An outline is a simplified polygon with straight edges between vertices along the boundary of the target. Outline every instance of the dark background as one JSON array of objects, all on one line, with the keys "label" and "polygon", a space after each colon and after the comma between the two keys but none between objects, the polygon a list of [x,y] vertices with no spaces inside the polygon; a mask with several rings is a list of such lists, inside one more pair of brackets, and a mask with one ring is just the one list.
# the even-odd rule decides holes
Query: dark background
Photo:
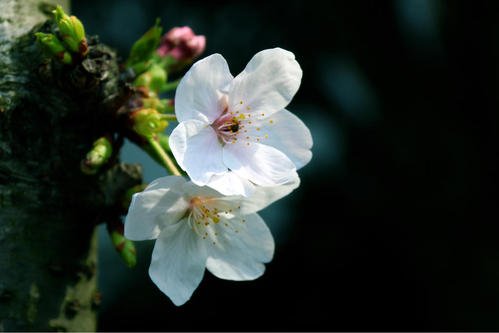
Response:
[{"label": "dark background", "polygon": [[[258,50],[279,46],[294,52],[304,72],[301,88],[288,108],[308,125],[314,138],[313,160],[301,170],[302,184],[294,193],[261,212],[276,237],[276,254],[263,277],[250,283],[219,280],[208,273],[188,303],[176,308],[146,275],[153,242],[139,242],[139,266],[133,270],[126,269],[110,246],[106,233],[101,231],[100,287],[103,295],[99,331],[278,331],[499,330],[499,225],[497,209],[498,143],[499,2],[418,0],[380,1],[339,1],[235,2],[189,1],[73,0],[72,12],[82,20],[89,34],[97,34],[126,58],[130,45],[160,17],[165,31],[176,25],[188,25],[208,39],[204,56],[217,52],[226,58],[235,76]],[[164,174],[133,146],[126,145],[122,160],[143,163],[147,182]]]}]

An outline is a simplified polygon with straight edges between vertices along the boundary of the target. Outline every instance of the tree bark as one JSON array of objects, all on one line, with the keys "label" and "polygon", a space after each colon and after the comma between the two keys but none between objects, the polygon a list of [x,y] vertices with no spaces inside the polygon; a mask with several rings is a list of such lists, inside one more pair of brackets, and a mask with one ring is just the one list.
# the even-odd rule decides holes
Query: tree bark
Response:
[{"label": "tree bark", "polygon": [[28,330],[47,331],[96,331],[96,306],[99,300],[97,288],[97,250],[96,225],[115,213],[125,190],[141,182],[139,167],[120,164],[116,154],[102,172],[92,176],[80,172],[80,162],[97,138],[114,132],[113,112],[124,99],[127,90],[120,84],[118,66],[114,52],[96,41],[91,42],[89,55],[82,63],[72,66],[65,66],[54,61],[48,61],[36,44],[33,32],[37,30],[48,31],[54,26],[45,22],[49,17],[43,13],[48,3],[61,4],[68,10],[69,1],[53,0],[1,0],[0,5],[0,331]]}]

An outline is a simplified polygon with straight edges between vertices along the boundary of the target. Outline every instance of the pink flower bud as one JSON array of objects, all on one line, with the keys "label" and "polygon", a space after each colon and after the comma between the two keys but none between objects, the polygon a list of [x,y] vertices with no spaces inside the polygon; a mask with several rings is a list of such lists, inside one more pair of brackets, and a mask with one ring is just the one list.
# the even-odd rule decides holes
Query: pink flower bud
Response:
[{"label": "pink flower bud", "polygon": [[199,56],[204,51],[206,44],[206,38],[202,35],[195,35],[191,28],[187,26],[182,27],[174,27],[162,37],[161,43],[157,51],[159,55],[163,57],[169,55],[179,61],[189,61]]}]

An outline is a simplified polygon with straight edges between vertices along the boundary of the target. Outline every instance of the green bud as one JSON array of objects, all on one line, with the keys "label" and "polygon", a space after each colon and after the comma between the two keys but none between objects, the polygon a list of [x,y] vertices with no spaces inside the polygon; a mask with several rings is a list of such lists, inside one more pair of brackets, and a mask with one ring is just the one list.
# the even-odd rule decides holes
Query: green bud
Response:
[{"label": "green bud", "polygon": [[43,47],[45,51],[53,57],[59,60],[65,64],[72,64],[72,57],[69,52],[66,51],[66,49],[60,40],[56,36],[52,34],[48,34],[40,32],[36,32],[35,35],[38,41]]},{"label": "green bud", "polygon": [[143,98],[141,99],[142,103],[142,106],[145,108],[149,108],[156,109],[158,112],[163,113],[164,104],[162,103],[160,99],[154,96],[153,97]]},{"label": "green bud", "polygon": [[162,132],[168,126],[168,122],[157,110],[149,108],[146,108],[133,112],[131,116],[133,121],[133,130],[137,133],[147,138],[152,137],[154,134]]},{"label": "green bud", "polygon": [[133,85],[136,87],[149,87],[152,77],[151,79],[151,74],[148,72],[144,72],[135,78]]},{"label": "green bud", "polygon": [[158,112],[163,113],[173,113],[174,109],[173,104],[173,100],[169,99],[160,99],[154,96],[153,97],[143,98],[142,99],[143,107],[146,108],[152,108],[157,110]]},{"label": "green bud", "polygon": [[166,83],[167,79],[168,78],[167,73],[164,68],[163,68],[158,65],[153,65],[149,70],[148,72],[151,73],[151,80],[149,88],[154,92],[158,92],[162,86]]},{"label": "green bud", "polygon": [[61,6],[58,5],[54,11],[53,10],[55,20],[59,28],[60,33],[63,41],[69,49],[72,52],[81,54],[83,57],[88,51],[88,47],[86,39],[85,34],[84,26],[78,18],[74,16],[68,16],[64,11]]},{"label": "green bud", "polygon": [[157,65],[152,65],[148,70],[137,77],[134,82],[134,85],[138,87],[146,87],[153,92],[158,93],[161,87],[166,83],[167,79],[167,74],[165,70],[161,66]]},{"label": "green bud", "polygon": [[144,66],[135,66],[141,64],[147,64],[155,52],[159,45],[161,39],[162,27],[159,26],[160,21],[161,20],[157,19],[155,25],[151,28],[138,40],[134,43],[131,49],[130,54],[126,62],[126,67],[128,68],[133,67],[137,74],[143,72],[139,69],[145,70]]},{"label": "green bud", "polygon": [[101,137],[93,143],[93,148],[89,151],[84,159],[81,164],[81,170],[86,174],[96,174],[99,168],[107,162],[112,154],[112,145],[107,137]]},{"label": "green bud", "polygon": [[125,263],[129,268],[133,268],[137,263],[136,250],[134,243],[130,240],[124,237],[122,230],[115,230],[110,230],[110,237],[113,245]]}]

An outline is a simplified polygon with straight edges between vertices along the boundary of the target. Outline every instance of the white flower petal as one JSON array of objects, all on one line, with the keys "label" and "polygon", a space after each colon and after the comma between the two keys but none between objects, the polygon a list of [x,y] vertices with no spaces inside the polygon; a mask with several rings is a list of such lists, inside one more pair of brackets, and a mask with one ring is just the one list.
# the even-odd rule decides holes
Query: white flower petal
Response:
[{"label": "white flower petal", "polygon": [[205,203],[206,206],[215,207],[221,212],[227,211],[236,212],[239,214],[239,211],[242,204],[241,201],[245,199],[242,195],[225,195],[214,189],[208,186],[204,186],[202,187],[198,186],[192,182],[187,182],[181,187],[187,198],[201,197],[202,198],[209,199],[209,203]]},{"label": "white flower petal", "polygon": [[191,181],[184,184],[183,183],[182,190],[186,196],[191,198],[194,197],[203,197],[216,198],[223,197],[223,195],[214,189],[206,186],[199,186],[194,183]]},{"label": "white flower petal", "polygon": [[[239,281],[256,279],[264,273],[265,267],[263,264],[272,260],[274,249],[274,241],[270,231],[261,217],[257,214],[251,214],[244,217],[244,221],[236,218],[228,220],[221,220],[218,229],[219,235],[217,244],[205,242],[208,258],[206,264],[207,269],[218,278]],[[223,225],[229,220],[228,226]]]},{"label": "white flower petal", "polygon": [[223,160],[225,165],[231,170],[241,177],[249,180],[257,185],[264,186],[271,186],[283,184],[293,180],[296,174],[296,168],[293,162],[284,154],[275,148],[262,144],[251,142],[238,142],[225,145],[223,151]]},{"label": "white flower petal", "polygon": [[132,240],[140,240],[153,239],[157,238],[161,230],[167,225],[177,222],[186,212],[188,206],[182,195],[173,189],[180,188],[185,182],[185,178],[176,176],[169,176],[157,179],[150,184],[144,191],[133,195],[131,204],[125,220],[124,233],[125,237]]},{"label": "white flower petal", "polygon": [[190,228],[186,220],[186,218],[175,224],[164,228],[156,241],[152,255],[151,264],[149,270],[149,275],[158,288],[170,298],[174,304],[178,306],[183,304],[188,300],[203,278],[206,261],[206,253],[204,247],[200,246],[199,237]]},{"label": "white flower petal", "polygon": [[310,131],[304,123],[296,116],[287,110],[284,109],[277,112],[270,117],[263,119],[253,119],[251,127],[246,127],[247,131],[246,135],[254,139],[258,138],[260,143],[274,147],[282,152],[291,159],[298,169],[304,166],[311,160],[312,156],[311,150],[313,143],[312,137]]},{"label": "white flower petal", "polygon": [[263,209],[272,203],[282,198],[290,193],[300,185],[300,180],[297,173],[295,173],[295,177],[288,182],[282,185],[265,187],[259,186],[255,186],[253,193],[248,197],[241,201],[239,207],[239,213],[244,215],[254,213],[258,211]]},{"label": "white flower petal", "polygon": [[226,102],[222,98],[224,92],[233,78],[228,67],[226,60],[219,54],[213,54],[195,63],[185,75],[182,79],[177,88],[175,96],[175,112],[179,122],[191,119],[195,119],[210,123],[214,121],[224,110]]},{"label": "white flower petal", "polygon": [[229,171],[218,175],[214,175],[206,185],[216,190],[222,194],[230,196],[235,195],[241,195],[246,197],[250,195],[253,191],[255,187],[252,183],[233,172]]},{"label": "white flower petal", "polygon": [[252,58],[246,67],[232,82],[229,92],[229,110],[233,112],[237,111],[259,115],[269,116],[287,106],[297,91],[300,85],[302,76],[302,71],[298,63],[295,59],[294,54],[280,48],[274,48],[261,51]]},{"label": "white flower petal", "polygon": [[206,185],[212,176],[227,171],[227,167],[224,165],[222,157],[222,147],[215,132],[212,127],[198,120],[188,120],[180,123],[172,132],[169,139],[169,145],[176,160],[180,167],[187,172],[193,182],[201,186]]}]

